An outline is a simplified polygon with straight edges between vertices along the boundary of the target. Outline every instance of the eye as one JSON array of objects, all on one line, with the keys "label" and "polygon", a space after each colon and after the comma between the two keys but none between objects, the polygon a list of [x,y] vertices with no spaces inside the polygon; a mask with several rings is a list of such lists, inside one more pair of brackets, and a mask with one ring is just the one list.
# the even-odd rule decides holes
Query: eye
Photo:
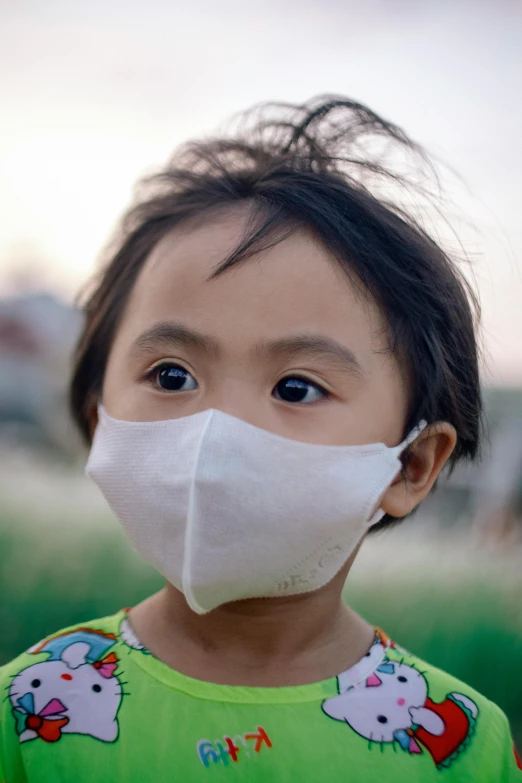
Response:
[{"label": "eye", "polygon": [[377,717],[377,721],[380,723],[384,724],[388,722],[388,720],[386,716],[382,715],[378,715]]},{"label": "eye", "polygon": [[273,393],[276,398],[289,403],[313,403],[327,397],[327,392],[314,382],[295,376],[290,376],[278,382]]},{"label": "eye", "polygon": [[92,691],[96,692],[97,693],[101,692],[102,688],[99,684],[94,684],[92,687]]},{"label": "eye", "polygon": [[179,365],[172,363],[162,363],[151,370],[146,377],[155,387],[167,392],[176,392],[194,390],[197,386],[197,382],[187,370]]},{"label": "eye", "polygon": [[401,675],[402,676],[398,676],[398,678],[397,678],[399,682],[407,682],[407,678]]},{"label": "eye", "polygon": [[37,688],[41,685],[41,681],[38,679],[33,679],[31,683],[31,687],[36,688]]}]

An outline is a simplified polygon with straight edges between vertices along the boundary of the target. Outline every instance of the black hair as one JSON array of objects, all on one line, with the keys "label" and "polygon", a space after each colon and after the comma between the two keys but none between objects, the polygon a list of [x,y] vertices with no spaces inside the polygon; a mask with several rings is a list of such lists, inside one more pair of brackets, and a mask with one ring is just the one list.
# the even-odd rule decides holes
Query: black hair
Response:
[{"label": "black hair", "polygon": [[450,422],[457,431],[457,443],[449,462],[451,468],[461,459],[474,459],[479,453],[482,423],[482,404],[476,331],[479,315],[478,299],[458,266],[402,204],[396,193],[412,181],[382,162],[389,147],[412,155],[419,163],[430,165],[425,153],[402,130],[359,103],[340,96],[319,96],[301,105],[266,103],[243,114],[233,135],[227,134],[182,146],[164,169],[142,181],[136,200],[124,217],[117,240],[82,304],[86,322],[75,353],[70,399],[73,416],[86,442],[90,443],[89,414],[101,392],[109,351],[135,281],[152,249],[174,226],[202,214],[246,203],[251,207],[249,228],[238,247],[214,270],[213,277],[279,242],[301,226],[313,231],[352,281],[371,295],[387,317],[390,349],[397,357],[409,379],[410,397],[404,435],[420,420]]}]

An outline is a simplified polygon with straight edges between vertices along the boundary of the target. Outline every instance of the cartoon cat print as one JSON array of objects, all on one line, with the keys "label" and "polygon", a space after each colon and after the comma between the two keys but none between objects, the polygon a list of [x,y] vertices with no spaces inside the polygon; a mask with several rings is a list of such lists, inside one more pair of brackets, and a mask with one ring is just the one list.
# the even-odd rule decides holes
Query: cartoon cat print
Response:
[{"label": "cartoon cat print", "polygon": [[72,634],[72,643],[64,636],[40,646],[39,651],[51,652],[49,659],[30,666],[14,677],[10,686],[9,694],[21,743],[38,738],[48,742],[56,742],[65,734],[79,734],[88,735],[104,742],[114,742],[118,736],[117,714],[122,700],[122,687],[115,673],[119,660],[113,652],[98,660],[91,660],[93,649],[103,649],[115,643],[113,639],[104,640],[99,636],[93,637],[87,632]]},{"label": "cartoon cat print", "polygon": [[412,666],[385,658],[376,670],[361,682],[344,690],[342,676],[338,677],[339,695],[326,700],[323,704],[323,711],[330,717],[344,722],[358,734],[371,742],[382,744],[398,742],[401,748],[410,754],[421,754],[424,748],[428,751],[439,768],[449,766],[465,746],[473,733],[478,711],[476,704],[468,697],[456,692],[448,694],[443,703],[435,703],[428,697],[428,684],[422,673]]}]

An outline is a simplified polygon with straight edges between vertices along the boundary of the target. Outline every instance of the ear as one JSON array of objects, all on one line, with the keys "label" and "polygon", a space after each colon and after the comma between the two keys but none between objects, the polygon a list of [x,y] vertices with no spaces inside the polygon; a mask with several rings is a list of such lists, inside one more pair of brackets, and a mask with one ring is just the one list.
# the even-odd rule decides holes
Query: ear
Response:
[{"label": "ear", "polygon": [[84,642],[76,642],[63,649],[61,656],[61,660],[71,669],[75,669],[86,663],[86,657],[90,650],[90,645]]},{"label": "ear", "polygon": [[391,516],[400,518],[408,514],[427,496],[441,471],[454,449],[457,441],[457,436],[455,428],[447,422],[437,422],[426,428],[408,449],[408,455],[405,468],[384,494],[379,505],[381,509]]},{"label": "ear", "polygon": [[325,700],[322,705],[322,710],[330,717],[337,720],[344,721],[346,720],[345,715],[345,702],[344,695],[339,695]]}]

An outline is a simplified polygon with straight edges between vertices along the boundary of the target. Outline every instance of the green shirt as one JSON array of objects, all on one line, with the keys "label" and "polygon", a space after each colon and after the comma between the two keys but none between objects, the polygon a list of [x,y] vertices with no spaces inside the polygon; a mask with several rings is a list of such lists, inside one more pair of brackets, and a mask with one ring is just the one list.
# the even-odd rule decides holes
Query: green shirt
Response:
[{"label": "green shirt", "polygon": [[194,781],[266,783],[409,782],[508,783],[522,781],[522,773],[517,766],[507,719],[500,709],[469,687],[402,650],[378,630],[372,648],[354,667],[336,677],[308,685],[278,688],[226,686],[193,679],[171,669],[147,651],[132,632],[125,612],[68,629],[38,644],[0,670],[0,783],[96,783],[160,781],[190,783]]}]

